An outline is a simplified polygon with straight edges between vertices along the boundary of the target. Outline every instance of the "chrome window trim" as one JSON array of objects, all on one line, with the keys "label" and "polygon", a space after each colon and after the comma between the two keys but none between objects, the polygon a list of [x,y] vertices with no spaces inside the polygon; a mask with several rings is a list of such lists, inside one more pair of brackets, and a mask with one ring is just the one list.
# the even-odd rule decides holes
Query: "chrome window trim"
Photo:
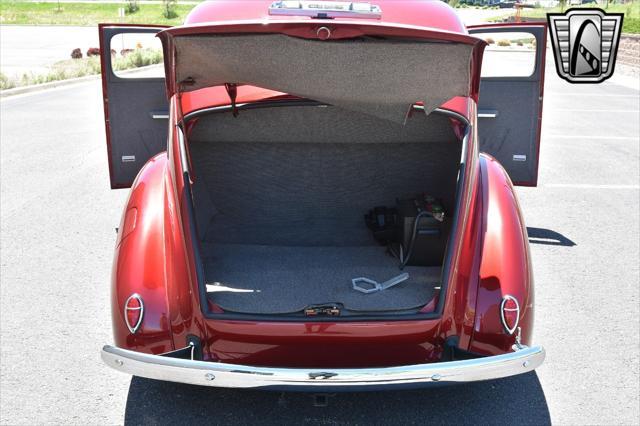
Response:
[{"label": "chrome window trim", "polygon": [[343,1],[336,0],[330,1],[323,0],[311,1],[306,0],[300,1],[283,0],[272,2],[268,10],[269,15],[286,16],[307,16],[313,18],[350,18],[373,19],[382,19],[382,11],[380,7],[371,3],[362,1]]},{"label": "chrome window trim", "polygon": [[180,158],[180,162],[182,170],[182,173],[186,172],[190,174],[189,166],[187,157],[185,141],[183,129],[180,125],[176,125],[177,132],[179,145]]}]

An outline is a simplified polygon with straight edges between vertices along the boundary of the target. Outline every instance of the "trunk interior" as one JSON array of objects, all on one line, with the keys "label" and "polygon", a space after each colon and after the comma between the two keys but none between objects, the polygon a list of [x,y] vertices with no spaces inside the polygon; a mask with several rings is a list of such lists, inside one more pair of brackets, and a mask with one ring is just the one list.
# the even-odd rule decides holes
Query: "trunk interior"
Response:
[{"label": "trunk interior", "polygon": [[[415,312],[430,302],[440,285],[442,264],[454,210],[462,143],[453,130],[451,118],[437,112],[427,115],[415,109],[404,125],[326,105],[284,105],[242,110],[237,118],[227,111],[198,116],[188,138],[193,177],[193,199],[209,301],[224,311],[249,314],[295,314],[317,305],[338,307],[341,315],[405,313]],[[416,242],[414,257],[421,250],[435,249],[436,262],[422,264],[411,261],[402,269],[397,254],[401,249],[378,242],[365,221],[365,215],[376,206],[396,207],[398,199],[411,199],[425,194],[434,197],[445,211],[445,218],[432,248]],[[382,283],[403,273],[408,273],[409,278],[383,291],[366,294],[352,289],[352,279],[363,277]],[[416,241],[420,233],[417,222],[411,222]]]}]

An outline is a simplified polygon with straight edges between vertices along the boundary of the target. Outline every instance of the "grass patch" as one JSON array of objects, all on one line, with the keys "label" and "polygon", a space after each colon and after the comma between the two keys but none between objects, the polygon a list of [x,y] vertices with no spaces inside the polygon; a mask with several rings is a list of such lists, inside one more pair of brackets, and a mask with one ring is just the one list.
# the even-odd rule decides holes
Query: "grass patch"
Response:
[{"label": "grass patch", "polygon": [[[607,7],[604,5],[595,5],[595,7],[599,7],[609,13],[624,13],[622,33],[627,33],[636,34],[640,33],[640,2],[636,1],[628,4],[611,4]],[[553,8],[523,8],[521,14],[522,18],[546,18],[547,13],[559,13],[563,11],[559,7]],[[588,7],[594,7],[594,5],[588,4],[587,5],[575,6],[571,6],[571,8]],[[493,18],[494,21],[503,19],[503,17]],[[565,10],[569,8],[568,5]]]},{"label": "grass patch", "polygon": [[[45,25],[59,25],[92,26],[105,22],[120,22],[118,15],[118,8],[126,7],[124,3],[95,4],[87,3],[60,3],[60,7],[55,3],[47,3],[1,0],[0,5],[0,24]],[[181,24],[188,13],[195,5],[183,5],[177,4],[172,7],[173,14],[166,16],[166,6],[162,4],[147,4],[139,2],[139,9],[133,13],[126,13],[122,23],[129,23],[168,25],[174,26]]]},{"label": "grass patch", "polygon": [[[96,56],[77,59],[68,59],[57,62],[51,66],[51,70],[47,73],[43,74],[26,73],[18,77],[8,77],[0,72],[0,90],[10,89],[15,87],[45,83],[49,82],[100,74],[101,70],[100,65],[100,58]],[[117,71],[137,68],[164,62],[163,61],[162,51],[154,49],[137,49],[123,56],[118,55],[112,60],[113,68]]]}]

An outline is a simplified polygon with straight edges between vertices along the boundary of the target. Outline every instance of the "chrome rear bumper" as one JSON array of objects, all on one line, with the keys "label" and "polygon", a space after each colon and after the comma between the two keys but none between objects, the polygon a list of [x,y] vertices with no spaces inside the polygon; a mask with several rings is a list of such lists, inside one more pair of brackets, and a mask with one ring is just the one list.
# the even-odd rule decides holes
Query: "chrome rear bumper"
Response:
[{"label": "chrome rear bumper", "polygon": [[280,389],[293,388],[301,390],[306,389],[320,391],[329,388],[347,390],[363,388],[385,388],[406,385],[426,385],[432,383],[448,383],[467,382],[507,377],[531,371],[538,367],[544,360],[545,352],[541,346],[525,347],[511,353],[468,360],[379,368],[342,369],[284,368],[258,367],[212,362],[179,359],[136,352],[107,345],[102,348],[102,359],[109,366],[117,370],[137,376],[159,380],[209,386],[233,388],[276,388]]}]

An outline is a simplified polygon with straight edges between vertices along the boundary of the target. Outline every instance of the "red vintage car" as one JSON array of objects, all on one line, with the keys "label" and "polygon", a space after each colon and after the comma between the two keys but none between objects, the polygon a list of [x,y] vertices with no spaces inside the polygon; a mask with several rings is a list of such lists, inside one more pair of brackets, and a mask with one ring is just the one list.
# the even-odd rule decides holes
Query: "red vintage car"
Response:
[{"label": "red vintage car", "polygon": [[[546,41],[546,24],[465,26],[452,8],[443,2],[378,0],[374,3],[258,0],[249,2],[205,1],[190,12],[184,25],[170,28],[104,24],[100,26],[105,121],[112,188],[132,187],[118,231],[112,277],[112,314],[115,345],[102,348],[103,362],[117,370],[147,378],[220,387],[320,390],[374,389],[493,379],[529,372],[544,362],[544,348],[531,345],[534,316],[533,280],[527,232],[512,184],[536,186]],[[117,74],[110,43],[123,34],[158,34],[164,55],[164,78]]]}]

